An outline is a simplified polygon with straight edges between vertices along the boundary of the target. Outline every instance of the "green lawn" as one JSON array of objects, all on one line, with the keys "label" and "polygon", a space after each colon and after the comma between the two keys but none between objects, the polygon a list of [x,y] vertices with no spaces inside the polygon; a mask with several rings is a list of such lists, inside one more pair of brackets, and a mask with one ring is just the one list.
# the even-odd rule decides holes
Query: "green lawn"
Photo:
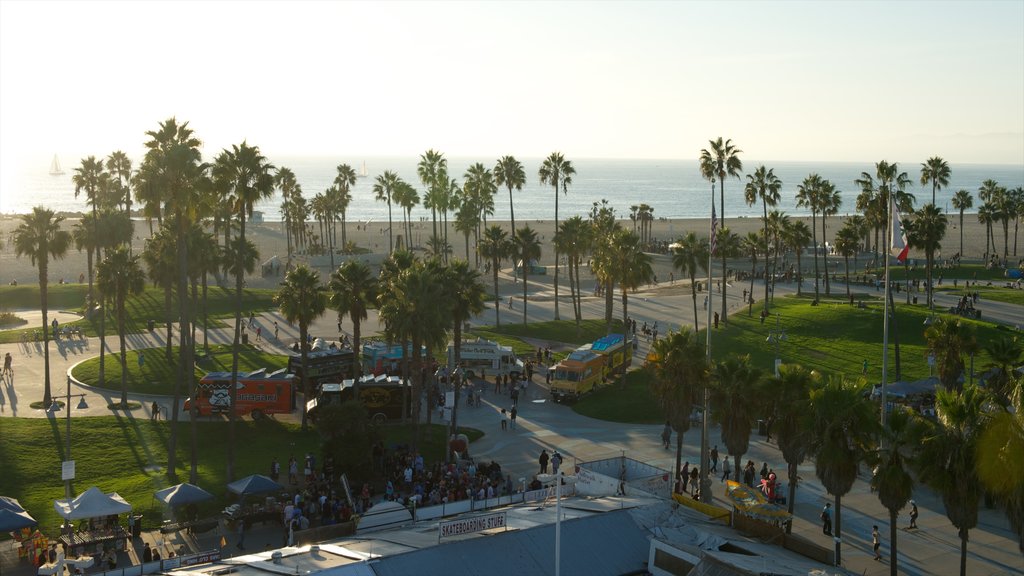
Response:
[{"label": "green lawn", "polygon": [[[159,328],[166,320],[163,290],[149,286],[140,296],[129,299],[126,303],[126,333],[140,333],[146,331],[148,321],[153,320]],[[84,303],[88,289],[87,285],[52,285],[48,285],[48,309],[53,310],[63,310],[84,313]],[[208,289],[207,306],[211,329],[225,325],[221,320],[234,318],[234,291],[212,286]],[[16,286],[0,286],[0,300],[5,308],[40,309],[38,285],[20,285]],[[253,289],[243,291],[243,317],[251,313],[274,309],[273,298],[277,291],[264,289]],[[84,319],[69,324],[80,326],[87,336],[99,336],[99,320],[98,316],[91,319]],[[38,330],[40,326],[28,326],[24,329],[0,332],[0,343],[19,342],[23,332]],[[117,326],[113,308],[108,306],[104,330],[107,335],[117,335]],[[177,316],[177,303],[172,293],[172,318]],[[202,328],[201,303],[197,319],[198,327]]]},{"label": "green lawn", "polygon": [[[140,351],[126,351],[126,361],[128,372],[127,387],[129,393],[139,393],[173,395],[173,384],[177,378],[178,346],[172,346],[172,362],[167,361],[164,348],[153,348]],[[107,355],[105,363],[105,383],[98,382],[99,356],[84,361],[73,370],[73,377],[89,386],[121,391],[121,372],[118,351]],[[246,372],[266,367],[269,372],[287,366],[288,356],[267,353],[253,346],[242,344],[239,359],[239,371]],[[208,372],[230,371],[232,362],[231,347],[227,345],[210,346],[210,356],[197,363],[195,372],[197,379]],[[139,352],[144,353],[144,363],[141,368],[138,363]],[[110,345],[117,348],[116,341]]]},{"label": "green lawn", "polygon": [[[985,300],[1002,302],[1024,306],[1024,290],[1009,288],[1004,287],[1006,280],[998,282],[994,281],[992,287],[982,284],[970,287],[970,292],[978,292],[981,301],[978,306],[984,312],[984,304]],[[940,286],[935,287],[937,292],[943,292],[959,296],[969,292],[962,284],[955,288],[947,282]]]},{"label": "green lawn", "polygon": [[[1005,269],[1001,268],[987,268],[982,264],[961,264],[960,266],[950,269],[943,269],[936,266],[933,270],[933,277],[937,280],[940,273],[945,280],[951,283],[954,278],[962,280],[977,280],[983,283],[990,280],[994,282],[1006,280]],[[922,280],[926,280],[926,267],[924,258],[918,258],[908,274],[903,265],[890,265],[890,279],[895,280],[903,280],[907,278]],[[884,268],[868,269],[868,273],[873,273],[881,277],[884,273]],[[843,264],[839,265],[839,272],[843,271]],[[851,261],[851,276],[854,268]]]},{"label": "green lawn", "polygon": [[[134,512],[144,514],[143,529],[156,529],[167,511],[153,497],[153,492],[170,485],[159,465],[166,462],[166,447],[171,425],[164,421],[156,422],[125,417],[74,418],[72,431],[73,455],[76,465],[76,480],[71,483],[75,495],[94,485],[107,492],[116,491],[133,505]],[[4,462],[0,482],[0,494],[16,497],[37,520],[43,533],[53,536],[58,533],[59,519],[53,507],[53,500],[65,497],[59,471],[66,439],[64,419],[4,418],[0,420],[0,462]],[[303,434],[299,426],[264,419],[259,421],[238,421],[236,431],[242,445],[253,448],[236,450],[236,478],[256,473],[267,474],[273,456],[285,463],[292,454],[299,458],[308,451],[319,455],[320,438],[313,428]],[[198,425],[198,484],[215,495],[216,499],[203,505],[202,514],[214,514],[234,498],[226,492],[226,424],[201,421]],[[445,426],[434,425],[427,429],[424,455],[429,463],[443,457]],[[180,423],[178,440],[179,481],[188,481],[189,441],[189,423]],[[383,427],[386,447],[408,442],[408,427]],[[483,436],[481,431],[459,429],[473,440]]]},{"label": "green lawn", "polygon": [[656,424],[664,421],[664,414],[649,389],[650,375],[646,370],[634,370],[626,374],[624,385],[613,384],[606,386],[583,398],[573,405],[573,410],[582,415],[602,420],[617,422],[641,424]]}]

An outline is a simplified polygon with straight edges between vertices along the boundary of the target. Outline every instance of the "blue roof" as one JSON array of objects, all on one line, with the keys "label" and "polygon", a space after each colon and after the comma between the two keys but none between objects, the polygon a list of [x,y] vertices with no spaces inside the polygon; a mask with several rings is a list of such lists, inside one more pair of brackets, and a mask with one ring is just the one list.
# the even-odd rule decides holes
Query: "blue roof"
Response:
[{"label": "blue roof", "polygon": [[567,359],[582,362],[588,362],[596,358],[598,355],[587,349],[577,349],[568,355]]},{"label": "blue roof", "polygon": [[600,352],[613,348],[621,344],[623,340],[623,334],[610,334],[595,341],[591,346],[592,350]]}]

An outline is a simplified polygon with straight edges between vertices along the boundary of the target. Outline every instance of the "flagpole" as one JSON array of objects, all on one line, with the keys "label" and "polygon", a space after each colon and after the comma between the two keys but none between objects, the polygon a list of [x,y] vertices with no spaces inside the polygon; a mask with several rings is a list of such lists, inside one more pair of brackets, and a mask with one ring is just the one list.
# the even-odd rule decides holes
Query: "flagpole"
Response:
[{"label": "flagpole", "polygon": [[888,201],[887,238],[888,245],[884,252],[884,289],[883,343],[881,389],[881,397],[882,395],[880,422],[884,428],[887,423],[887,391],[889,339],[889,308],[890,286],[890,260],[891,250],[894,243],[894,230],[893,225],[895,214],[892,196],[890,192]]},{"label": "flagpole", "polygon": [[[707,298],[708,304],[707,308],[706,341],[707,365],[710,370],[711,364],[711,345],[712,311],[714,304],[712,285],[712,276],[713,254],[716,241],[715,187],[715,177],[711,178],[711,198],[712,202],[708,261],[707,272]],[[708,476],[709,457],[708,448],[708,421],[710,416],[709,407],[709,392],[706,379],[703,390],[703,408],[701,436],[701,451],[700,464],[701,470],[700,501],[710,504],[712,500],[711,489],[711,482]]]}]

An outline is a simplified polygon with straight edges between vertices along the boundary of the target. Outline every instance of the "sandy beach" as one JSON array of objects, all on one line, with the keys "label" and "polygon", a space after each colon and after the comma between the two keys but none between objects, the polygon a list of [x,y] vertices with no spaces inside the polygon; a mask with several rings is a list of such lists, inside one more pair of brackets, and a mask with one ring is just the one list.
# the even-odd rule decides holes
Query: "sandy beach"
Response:
[{"label": "sandy beach", "polygon": [[[38,282],[38,272],[28,257],[17,258],[13,244],[13,230],[22,222],[17,216],[0,216],[0,235],[3,245],[0,249],[0,281],[6,284],[16,280],[20,284]],[[347,238],[371,253],[358,256],[373,265],[378,265],[387,253],[388,236],[379,222],[369,224],[353,221],[347,223]],[[260,253],[260,263],[276,256],[283,261],[287,256],[287,240],[280,222],[247,225],[247,237],[255,243]],[[708,219],[658,219],[651,224],[655,239],[671,241],[691,231],[706,236],[708,232]],[[63,279],[67,282],[77,282],[80,274],[86,274],[86,254],[72,248],[63,259],[50,262],[50,281],[56,283]],[[964,259],[981,259],[985,249],[985,230],[974,215],[964,215]],[[525,222],[517,220],[517,225],[530,224],[542,241],[541,265],[554,265],[553,237],[554,233],[553,220],[532,220]],[[742,237],[761,228],[761,220],[754,218],[729,218],[725,225]],[[958,216],[952,215],[941,253],[951,256],[959,250]],[[329,255],[314,256],[294,255],[293,260],[314,265],[324,276],[331,271]],[[449,240],[456,258],[465,258],[465,238],[449,223]],[[432,224],[429,220],[416,222],[413,226],[413,245],[424,244],[431,233]],[[262,277],[258,266],[255,274],[247,279],[247,284],[254,287],[274,288],[280,281],[279,277]],[[133,251],[141,252],[150,231],[145,221],[136,221]],[[667,279],[671,269],[667,259],[657,259],[655,272],[659,274],[659,279]],[[833,217],[828,220],[829,240],[842,225],[843,217]],[[735,266],[740,269],[749,269],[749,258],[735,259]],[[78,220],[69,217],[63,224],[69,230]],[[628,219],[620,221],[623,226],[631,229],[634,223]],[[338,254],[335,258],[335,265],[342,263],[347,256]],[[488,222],[509,229],[509,222]],[[1012,228],[1010,234],[1010,253],[1014,252]],[[794,220],[803,220],[810,226],[810,218],[790,217]],[[1001,230],[997,230],[1000,251],[1002,247]],[[804,266],[809,269],[811,260],[805,257]],[[912,250],[911,258],[924,258]],[[396,232],[401,222],[396,220]]]}]

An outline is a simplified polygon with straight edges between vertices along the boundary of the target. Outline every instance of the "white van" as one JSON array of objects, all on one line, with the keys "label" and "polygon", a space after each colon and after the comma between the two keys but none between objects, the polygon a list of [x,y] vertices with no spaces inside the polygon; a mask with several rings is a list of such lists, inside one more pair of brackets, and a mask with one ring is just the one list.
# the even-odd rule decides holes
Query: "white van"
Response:
[{"label": "white van", "polygon": [[[501,345],[496,342],[483,339],[462,341],[460,356],[463,372],[467,378],[475,378],[483,376],[492,377],[496,375],[508,375],[517,379],[524,371],[524,363],[517,358],[511,347]],[[454,342],[448,346],[448,365],[454,366]]]}]

